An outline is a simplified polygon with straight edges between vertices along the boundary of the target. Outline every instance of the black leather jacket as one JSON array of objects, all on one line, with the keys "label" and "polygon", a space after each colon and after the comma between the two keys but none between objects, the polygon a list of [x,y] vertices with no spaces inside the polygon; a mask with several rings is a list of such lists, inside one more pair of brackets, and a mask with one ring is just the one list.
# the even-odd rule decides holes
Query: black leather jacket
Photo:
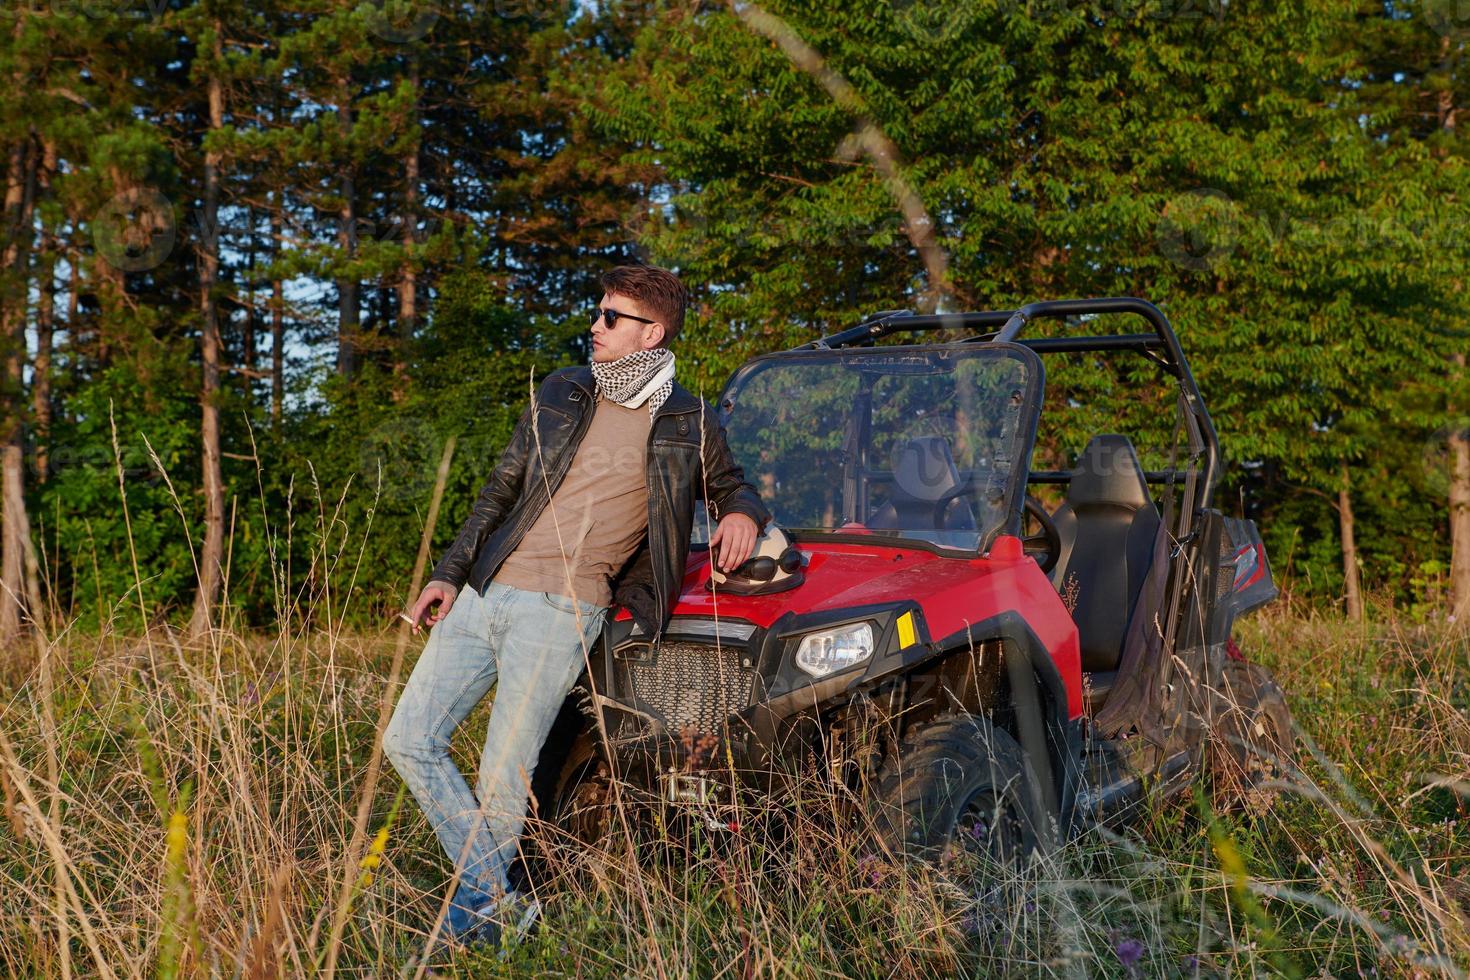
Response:
[{"label": "black leather jacket", "polygon": [[[689,547],[696,499],[705,498],[713,522],[731,513],[746,513],[762,530],[770,517],[755,487],[747,482],[731,454],[713,409],[677,383],[652,420],[647,456],[648,530],[642,543],[611,584],[615,606],[625,606],[645,632],[657,639],[666,625],[682,583]],[[482,595],[504,560],[515,550],[565,476],[590,421],[595,402],[594,383],[589,366],[556,370],[544,380],[533,403],[520,417],[508,445],[474,505],[472,513],[430,576],[460,589],[467,583]]]}]

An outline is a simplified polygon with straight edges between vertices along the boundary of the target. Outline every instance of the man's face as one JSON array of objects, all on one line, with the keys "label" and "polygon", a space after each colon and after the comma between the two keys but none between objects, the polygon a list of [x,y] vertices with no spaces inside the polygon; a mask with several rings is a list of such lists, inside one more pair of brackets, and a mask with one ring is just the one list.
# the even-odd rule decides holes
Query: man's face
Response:
[{"label": "man's face", "polygon": [[[598,306],[603,310],[615,310],[620,314],[631,314],[617,317],[615,325],[609,330],[607,316],[600,316],[591,329],[593,353],[591,358],[596,362],[609,362],[638,351],[657,347],[664,335],[664,327],[654,314],[636,300],[620,294],[608,293],[603,296]],[[646,323],[631,317],[637,317],[654,322]]]}]

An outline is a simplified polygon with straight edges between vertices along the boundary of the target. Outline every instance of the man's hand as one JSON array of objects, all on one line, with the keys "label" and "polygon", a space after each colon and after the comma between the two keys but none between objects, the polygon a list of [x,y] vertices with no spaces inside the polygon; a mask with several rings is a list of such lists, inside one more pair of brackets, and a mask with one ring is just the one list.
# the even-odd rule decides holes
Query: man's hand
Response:
[{"label": "man's hand", "polygon": [[723,573],[736,569],[747,560],[754,549],[759,533],[756,522],[745,514],[733,513],[728,515],[719,522],[709,544],[710,549],[717,561],[717,566]]},{"label": "man's hand", "polygon": [[430,606],[437,602],[439,608],[428,618],[428,625],[432,627],[447,616],[457,596],[458,589],[446,582],[431,581],[424,586],[409,615],[415,632],[417,632]]}]

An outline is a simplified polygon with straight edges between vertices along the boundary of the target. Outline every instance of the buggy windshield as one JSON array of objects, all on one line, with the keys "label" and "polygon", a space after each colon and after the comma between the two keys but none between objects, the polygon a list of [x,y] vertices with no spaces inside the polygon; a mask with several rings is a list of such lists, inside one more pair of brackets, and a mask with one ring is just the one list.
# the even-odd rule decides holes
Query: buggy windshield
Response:
[{"label": "buggy windshield", "polygon": [[721,400],[720,413],[731,451],[781,527],[800,532],[878,534],[973,551],[986,550],[997,533],[1019,531],[1020,508],[1039,407],[1042,371],[1035,353],[1019,346],[946,345],[790,352],[754,359],[734,375]]}]

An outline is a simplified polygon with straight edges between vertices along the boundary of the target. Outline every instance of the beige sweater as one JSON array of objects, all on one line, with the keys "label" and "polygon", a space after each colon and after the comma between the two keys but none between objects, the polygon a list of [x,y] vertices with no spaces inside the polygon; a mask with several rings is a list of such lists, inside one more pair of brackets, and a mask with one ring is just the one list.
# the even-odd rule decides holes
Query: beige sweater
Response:
[{"label": "beige sweater", "polygon": [[545,509],[495,575],[495,581],[520,589],[570,596],[602,606],[612,605],[610,581],[642,541],[647,529],[646,454],[651,421],[647,404],[629,410],[604,397],[599,399],[593,417],[567,473]]}]

